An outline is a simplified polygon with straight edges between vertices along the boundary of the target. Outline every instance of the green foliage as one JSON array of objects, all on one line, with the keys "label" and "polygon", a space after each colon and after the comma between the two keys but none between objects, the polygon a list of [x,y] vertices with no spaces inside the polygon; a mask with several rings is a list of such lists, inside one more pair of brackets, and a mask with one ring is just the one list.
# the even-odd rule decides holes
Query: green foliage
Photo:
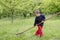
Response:
[{"label": "green foliage", "polygon": [[[52,14],[56,12],[59,12],[60,11],[60,1],[59,0],[19,0],[17,1],[17,0],[3,0],[4,1],[0,0],[0,15],[2,15],[2,16],[8,13],[8,17],[10,17],[10,15],[13,13],[13,16],[20,16],[22,14],[22,16],[26,17],[28,15],[31,16],[30,14],[32,14],[33,17],[34,10],[39,9],[39,10],[42,10],[42,11],[44,14]],[[6,10],[6,13],[4,12],[4,9]],[[12,11],[12,10],[14,10]],[[2,14],[4,14],[2,15]],[[7,17],[7,16],[6,17]]]}]

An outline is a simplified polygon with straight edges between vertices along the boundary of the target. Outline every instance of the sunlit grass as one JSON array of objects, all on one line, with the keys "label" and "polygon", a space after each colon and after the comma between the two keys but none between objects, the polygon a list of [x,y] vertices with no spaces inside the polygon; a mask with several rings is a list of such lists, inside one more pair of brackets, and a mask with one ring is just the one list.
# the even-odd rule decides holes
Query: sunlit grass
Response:
[{"label": "sunlit grass", "polygon": [[34,35],[37,29],[37,27],[34,28],[22,34],[18,37],[16,37],[16,33],[22,32],[23,31],[33,26],[34,20],[33,16],[32,18],[26,19],[15,19],[13,23],[11,23],[11,20],[1,19],[0,22],[0,40],[41,40],[39,39],[44,40],[60,40],[60,19],[55,19],[57,20],[52,19],[54,20],[49,20],[45,22],[43,29],[44,34],[43,38],[37,37]]}]

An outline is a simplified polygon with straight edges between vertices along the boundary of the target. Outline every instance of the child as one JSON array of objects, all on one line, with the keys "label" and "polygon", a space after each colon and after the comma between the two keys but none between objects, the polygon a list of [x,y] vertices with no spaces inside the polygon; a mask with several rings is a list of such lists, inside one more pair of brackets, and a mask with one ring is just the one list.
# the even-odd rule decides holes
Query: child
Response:
[{"label": "child", "polygon": [[[36,26],[37,24],[38,28],[38,29],[35,35],[38,36],[42,37],[43,35],[43,34],[42,30],[45,19],[45,16],[42,14],[41,13],[39,10],[35,10],[34,14],[35,14],[36,17],[35,20],[34,26]],[[39,23],[40,23],[40,24],[39,25]]]}]

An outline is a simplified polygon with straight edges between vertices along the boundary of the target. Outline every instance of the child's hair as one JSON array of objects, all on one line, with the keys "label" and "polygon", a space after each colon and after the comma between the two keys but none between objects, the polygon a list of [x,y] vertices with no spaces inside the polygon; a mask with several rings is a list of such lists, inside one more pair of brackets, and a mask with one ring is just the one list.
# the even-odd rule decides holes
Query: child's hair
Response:
[{"label": "child's hair", "polygon": [[33,12],[38,11],[41,15],[42,13],[42,11],[38,9]]}]

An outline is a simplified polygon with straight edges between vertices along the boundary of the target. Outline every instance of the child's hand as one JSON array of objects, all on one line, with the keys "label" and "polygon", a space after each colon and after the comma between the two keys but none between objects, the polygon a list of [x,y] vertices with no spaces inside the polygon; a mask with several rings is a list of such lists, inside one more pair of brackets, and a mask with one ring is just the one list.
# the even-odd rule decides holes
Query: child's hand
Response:
[{"label": "child's hand", "polygon": [[43,24],[45,21],[42,21]]}]

